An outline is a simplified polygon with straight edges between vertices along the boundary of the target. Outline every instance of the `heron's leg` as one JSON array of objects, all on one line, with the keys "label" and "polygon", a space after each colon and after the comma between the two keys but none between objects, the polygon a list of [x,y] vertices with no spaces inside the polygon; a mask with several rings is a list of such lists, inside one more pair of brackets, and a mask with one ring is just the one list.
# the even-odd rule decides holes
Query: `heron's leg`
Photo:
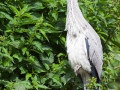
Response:
[{"label": "heron's leg", "polygon": [[81,83],[82,83],[82,89],[84,90],[84,85],[81,75],[79,74],[79,70],[81,67],[81,65],[76,65],[74,68],[75,75],[79,78]]},{"label": "heron's leg", "polygon": [[83,84],[81,84],[82,88],[82,90],[86,90],[84,88],[84,84],[82,78],[80,74],[77,74],[77,77],[81,80],[79,81]]}]

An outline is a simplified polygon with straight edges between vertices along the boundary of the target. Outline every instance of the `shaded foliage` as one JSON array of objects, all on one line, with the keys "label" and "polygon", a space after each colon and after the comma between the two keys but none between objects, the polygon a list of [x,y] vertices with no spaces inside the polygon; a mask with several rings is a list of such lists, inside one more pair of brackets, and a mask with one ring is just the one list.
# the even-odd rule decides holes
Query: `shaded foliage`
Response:
[{"label": "shaded foliage", "polygon": [[[68,62],[66,52],[65,46],[65,42],[66,32],[64,32],[66,13],[66,0],[9,0],[0,1],[0,90],[47,90],[45,89],[54,90],[52,89],[59,90],[77,90],[81,88],[79,80],[76,77]],[[81,0],[79,3],[82,11],[85,17],[98,33],[102,41],[104,52],[104,63],[101,84],[100,88],[103,90],[110,89],[115,89],[117,90],[119,85],[116,83],[120,81],[117,77],[120,72],[119,69],[120,55],[119,51],[120,41],[120,34],[119,30],[120,28],[120,24],[119,7],[120,1],[114,0],[100,0],[102,1],[96,0]]]}]

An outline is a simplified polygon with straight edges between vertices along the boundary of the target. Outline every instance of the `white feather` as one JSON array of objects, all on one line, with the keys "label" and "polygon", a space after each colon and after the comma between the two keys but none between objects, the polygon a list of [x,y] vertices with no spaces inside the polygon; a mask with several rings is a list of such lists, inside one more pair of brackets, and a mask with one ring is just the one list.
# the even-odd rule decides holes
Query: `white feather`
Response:
[{"label": "white feather", "polygon": [[67,48],[68,58],[70,61],[72,68],[73,68],[77,65],[83,66],[82,67],[83,69],[89,72],[91,72],[91,68],[90,70],[91,67],[90,64],[88,60],[86,48],[85,45],[86,47],[85,42],[85,35],[84,34],[80,34],[77,36],[76,37],[69,35],[69,32],[67,35],[66,44]]},{"label": "white feather", "polygon": [[102,47],[100,39],[98,35],[91,26],[84,18],[80,10],[78,5],[78,1],[76,0],[67,0],[67,11],[66,26],[65,30],[67,31],[66,44],[68,56],[70,63],[76,74],[79,73],[80,73],[83,80],[84,84],[88,83],[88,79],[92,78],[91,77],[89,73],[91,72],[91,67],[88,58],[87,51],[86,47],[85,38],[88,38],[88,41],[90,45],[90,58],[95,66],[98,73],[99,77],[100,78],[102,70],[102,57],[103,59]]}]

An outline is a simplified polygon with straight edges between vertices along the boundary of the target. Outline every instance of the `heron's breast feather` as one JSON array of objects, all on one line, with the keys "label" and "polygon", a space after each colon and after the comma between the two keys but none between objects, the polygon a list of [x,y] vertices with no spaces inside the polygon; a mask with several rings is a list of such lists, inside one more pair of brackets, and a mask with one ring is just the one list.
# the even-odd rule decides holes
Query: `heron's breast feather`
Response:
[{"label": "heron's breast feather", "polygon": [[81,65],[83,69],[89,72],[91,72],[91,68],[90,64],[88,60],[86,48],[85,45],[86,47],[85,42],[85,38],[84,34],[80,34],[80,35],[75,37],[68,34],[67,37],[66,44],[67,48],[68,58],[73,69],[76,65]]}]

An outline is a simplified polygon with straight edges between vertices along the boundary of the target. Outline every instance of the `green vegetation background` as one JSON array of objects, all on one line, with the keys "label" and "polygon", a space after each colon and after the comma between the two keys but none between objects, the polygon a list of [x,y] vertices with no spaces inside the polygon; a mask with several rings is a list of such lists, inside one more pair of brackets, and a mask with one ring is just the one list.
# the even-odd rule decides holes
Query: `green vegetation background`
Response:
[{"label": "green vegetation background", "polygon": [[[75,75],[69,64],[67,57],[65,45],[65,41],[66,33],[64,30],[65,26],[66,10],[66,0],[4,0],[0,2],[0,90],[78,90],[81,88],[79,79]],[[87,20],[94,28],[101,38],[104,52],[104,58],[103,62],[104,62],[100,88],[103,90],[120,90],[120,0],[79,0],[79,4],[84,16]]]}]

